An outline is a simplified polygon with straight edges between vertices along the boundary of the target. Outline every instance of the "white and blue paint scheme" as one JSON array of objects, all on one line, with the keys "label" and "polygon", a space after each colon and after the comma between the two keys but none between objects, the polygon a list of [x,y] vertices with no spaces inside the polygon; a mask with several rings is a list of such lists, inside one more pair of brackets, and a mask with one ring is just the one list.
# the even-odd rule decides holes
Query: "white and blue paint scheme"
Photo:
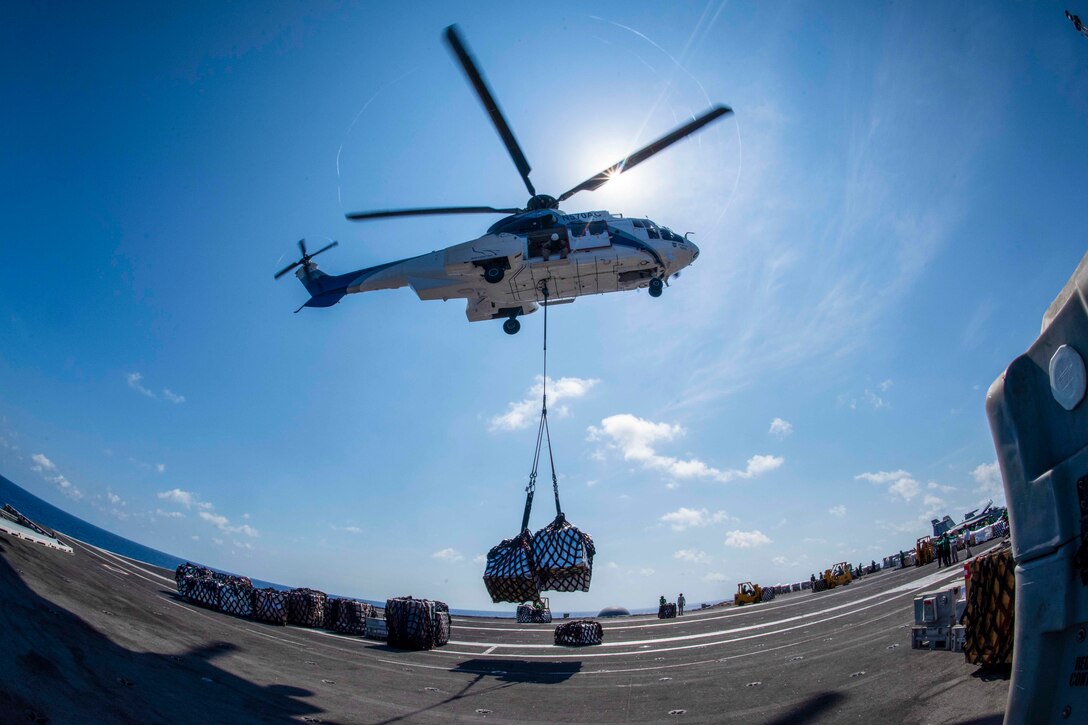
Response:
[{"label": "white and blue paint scheme", "polygon": [[303,307],[329,307],[350,294],[410,286],[421,300],[466,299],[469,322],[505,318],[504,330],[514,335],[520,327],[516,317],[536,311],[543,302],[554,304],[571,302],[578,296],[645,288],[654,296],[659,296],[669,277],[691,264],[700,252],[695,244],[648,219],[628,218],[603,211],[567,214],[555,209],[539,209],[509,216],[495,223],[480,238],[430,253],[335,276],[324,274],[312,260],[301,265],[296,274],[312,296]]}]

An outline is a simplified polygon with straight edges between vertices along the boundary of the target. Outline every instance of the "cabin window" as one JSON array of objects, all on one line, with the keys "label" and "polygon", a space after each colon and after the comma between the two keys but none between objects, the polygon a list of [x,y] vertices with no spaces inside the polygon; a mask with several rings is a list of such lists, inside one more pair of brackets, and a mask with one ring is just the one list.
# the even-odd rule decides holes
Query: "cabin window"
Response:
[{"label": "cabin window", "polygon": [[647,224],[646,228],[650,239],[660,239],[660,235],[658,231],[657,227],[652,224]]}]

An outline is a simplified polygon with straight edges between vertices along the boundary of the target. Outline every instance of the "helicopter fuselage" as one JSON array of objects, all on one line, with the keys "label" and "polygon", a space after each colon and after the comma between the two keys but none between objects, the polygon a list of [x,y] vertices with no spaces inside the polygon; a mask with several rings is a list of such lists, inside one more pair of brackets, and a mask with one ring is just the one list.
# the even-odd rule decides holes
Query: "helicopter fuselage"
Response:
[{"label": "helicopter fuselage", "polygon": [[492,225],[486,234],[476,239],[430,253],[332,277],[319,272],[312,261],[296,273],[313,296],[306,306],[330,306],[344,295],[410,286],[421,300],[466,299],[468,321],[510,318],[532,313],[545,301],[551,304],[570,302],[580,296],[649,287],[656,297],[666,280],[699,256],[697,245],[647,219],[628,218],[603,211],[569,214],[556,210],[536,210],[507,217]]}]

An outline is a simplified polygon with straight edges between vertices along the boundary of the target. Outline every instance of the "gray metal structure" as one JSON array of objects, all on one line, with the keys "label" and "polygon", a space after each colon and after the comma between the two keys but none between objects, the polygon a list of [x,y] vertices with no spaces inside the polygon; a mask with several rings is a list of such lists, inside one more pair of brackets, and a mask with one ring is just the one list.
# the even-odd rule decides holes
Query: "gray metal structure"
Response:
[{"label": "gray metal structure", "polygon": [[1045,314],[1039,338],[992,384],[987,397],[987,409],[1007,499],[1016,576],[1015,635],[1012,676],[1005,722],[1088,722],[1088,407],[1085,403],[1084,355],[1088,355],[1088,254]]}]

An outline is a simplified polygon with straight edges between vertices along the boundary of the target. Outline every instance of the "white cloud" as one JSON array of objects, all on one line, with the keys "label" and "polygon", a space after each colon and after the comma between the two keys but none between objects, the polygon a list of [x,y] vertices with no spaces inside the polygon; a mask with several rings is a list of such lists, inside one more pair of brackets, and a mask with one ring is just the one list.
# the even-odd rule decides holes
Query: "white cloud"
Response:
[{"label": "white cloud", "polygon": [[476,564],[482,564],[486,563],[487,559],[486,554],[479,554],[474,557],[472,561]]},{"label": "white cloud", "polygon": [[886,379],[879,384],[878,387],[881,392],[886,392],[892,388],[893,382],[891,379]]},{"label": "white cloud", "polygon": [[175,518],[183,518],[186,516],[182,512],[176,511],[165,511],[161,509],[156,509],[155,515],[160,517]]},{"label": "white cloud", "polygon": [[[335,531],[343,532],[353,534],[361,534],[363,531],[362,527],[354,526],[355,525],[339,526],[330,523],[330,528]],[[244,518],[248,518],[248,514],[243,517]]]},{"label": "white cloud", "polygon": [[991,463],[980,464],[970,473],[978,485],[976,491],[981,493],[988,498],[992,498],[997,505],[1004,505],[1005,499],[1005,493],[999,465],[996,460]]},{"label": "white cloud", "polygon": [[615,562],[614,561],[611,561],[607,562],[606,567],[610,569],[618,569],[619,565]]},{"label": "white cloud", "polygon": [[[523,400],[509,403],[507,411],[490,419],[490,430],[516,430],[525,428],[538,419],[544,387],[542,376],[537,376],[536,381]],[[547,378],[547,387],[549,415],[561,418],[569,414],[569,408],[561,401],[581,398],[597,384],[600,380],[572,377],[564,377],[557,380]]]},{"label": "white cloud", "polygon": [[842,518],[846,516],[847,510],[845,506],[840,504],[832,507],[827,512],[836,517]]},{"label": "white cloud", "polygon": [[641,568],[638,572],[641,576],[645,577],[649,577],[655,575],[655,570],[651,568]]},{"label": "white cloud", "polygon": [[796,567],[801,565],[801,562],[797,561],[790,561],[787,557],[779,555],[772,558],[772,563],[781,567]]},{"label": "white cloud", "polygon": [[216,514],[206,510],[202,510],[198,514],[200,518],[210,523],[226,533],[241,533],[251,537],[259,537],[259,531],[247,524],[237,525],[232,525],[227,517],[219,514]]},{"label": "white cloud", "polygon": [[678,510],[662,515],[660,521],[670,525],[674,531],[682,531],[688,528],[701,527],[730,520],[730,516],[724,511],[720,510],[712,514],[706,509],[693,509],[682,507]]},{"label": "white cloud", "polygon": [[699,564],[709,564],[710,562],[709,556],[704,551],[698,550],[680,550],[674,553],[674,558],[683,561],[687,561]]},{"label": "white cloud", "polygon": [[108,501],[113,505],[124,505],[122,498],[108,489],[106,496]]},{"label": "white cloud", "polygon": [[32,454],[32,459],[36,465],[32,470],[37,471],[49,471],[51,472],[56,470],[56,465],[43,454]]},{"label": "white cloud", "polygon": [[728,577],[724,574],[720,573],[709,573],[703,576],[703,581],[711,583],[728,581]]},{"label": "white cloud", "polygon": [[906,501],[913,499],[921,491],[921,484],[912,477],[910,473],[902,470],[887,472],[865,473],[855,476],[855,480],[865,480],[878,485],[886,485],[889,493],[900,497]]},{"label": "white cloud", "polygon": [[756,455],[749,458],[745,470],[721,470],[710,466],[698,459],[685,460],[658,454],[654,448],[656,444],[671,441],[684,435],[684,429],[678,425],[648,421],[629,414],[619,414],[603,419],[600,427],[591,426],[587,429],[589,441],[604,441],[609,448],[620,452],[625,460],[641,464],[644,468],[660,471],[677,479],[700,478],[710,478],[724,482],[740,478],[748,479],[780,467],[784,463],[784,458],[767,455]]},{"label": "white cloud", "polygon": [[66,478],[52,461],[42,453],[32,454],[31,458],[34,463],[31,470],[39,473],[44,480],[56,484],[64,494],[78,501],[84,497],[83,492]]},{"label": "white cloud", "polygon": [[432,557],[436,559],[452,562],[460,561],[465,557],[453,548],[446,548],[432,554]]},{"label": "white cloud", "polygon": [[771,539],[758,530],[748,531],[734,530],[726,533],[725,546],[736,548],[752,548],[772,543]]},{"label": "white cloud", "polygon": [[194,493],[175,488],[171,490],[157,493],[157,497],[160,499],[183,505],[189,508],[196,502]]},{"label": "white cloud", "polygon": [[162,391],[163,396],[169,401],[176,404],[180,404],[185,402],[186,398],[182,395],[176,393],[165,387]]},{"label": "white cloud", "polygon": [[212,540],[214,544],[219,545],[223,545],[224,541],[223,539],[213,537]]},{"label": "white cloud", "polygon": [[159,463],[155,465],[155,468],[158,473],[162,473],[164,472],[166,467],[164,463]]},{"label": "white cloud", "polygon": [[200,539],[201,538],[197,535],[194,535],[190,538],[194,541],[199,541]]},{"label": "white cloud", "polygon": [[143,378],[142,374],[138,372],[131,372],[126,377],[127,383],[130,388],[147,397],[154,399],[156,399],[156,395],[141,382]]},{"label": "white cloud", "polygon": [[768,433],[780,439],[783,439],[791,434],[793,430],[792,424],[780,418],[777,417],[773,419]]},{"label": "white cloud", "polygon": [[586,486],[591,488],[592,487],[596,486],[599,482],[596,480],[587,480],[586,482]]}]

